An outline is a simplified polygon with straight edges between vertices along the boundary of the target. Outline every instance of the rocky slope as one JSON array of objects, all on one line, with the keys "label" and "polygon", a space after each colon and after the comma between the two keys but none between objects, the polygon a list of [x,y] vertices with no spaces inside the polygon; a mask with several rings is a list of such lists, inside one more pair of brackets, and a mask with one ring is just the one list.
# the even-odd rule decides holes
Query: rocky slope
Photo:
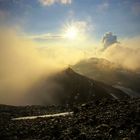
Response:
[{"label": "rocky slope", "polygon": [[[72,108],[74,114],[71,116],[60,117],[44,118],[40,118],[32,120],[22,120],[14,121],[6,119],[7,118],[0,117],[0,139],[5,140],[28,140],[26,139],[35,140],[139,140],[140,138],[140,99],[115,100],[113,99],[104,99],[100,100],[97,100],[93,102],[89,102]],[[22,108],[23,112],[28,108]],[[5,121],[2,125],[3,119]],[[8,107],[11,108],[13,107]]]},{"label": "rocky slope", "polygon": [[47,104],[48,101],[52,101],[51,103],[63,105],[68,105],[79,104],[84,103],[88,101],[91,101],[97,98],[114,98],[118,99],[122,98],[126,98],[129,96],[120,90],[113,87],[86,77],[79,74],[74,71],[70,68],[67,69],[52,76],[47,79],[44,78],[44,79],[32,87],[32,91],[30,92],[31,96],[29,97],[34,98],[36,98],[40,103]]}]

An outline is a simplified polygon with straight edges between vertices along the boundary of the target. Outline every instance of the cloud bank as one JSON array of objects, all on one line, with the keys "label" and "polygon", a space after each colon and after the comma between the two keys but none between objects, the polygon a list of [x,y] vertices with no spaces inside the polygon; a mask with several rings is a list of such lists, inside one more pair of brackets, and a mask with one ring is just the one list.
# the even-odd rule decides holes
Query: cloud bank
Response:
[{"label": "cloud bank", "polygon": [[[78,61],[83,57],[83,53],[77,49],[72,47],[68,47],[62,46],[58,43],[54,44],[54,46],[50,46],[45,43],[46,47],[42,47],[40,43],[36,42],[31,39],[26,38],[21,35],[22,32],[18,30],[13,28],[14,29],[2,28],[0,34],[0,88],[0,103],[3,104],[23,105],[30,104],[36,104],[34,99],[39,97],[39,95],[36,95],[36,97],[31,97],[30,93],[29,92],[33,85],[37,83],[44,77],[46,78],[52,74],[65,68],[70,64],[76,63]],[[49,87],[50,85],[48,82],[47,86]],[[30,99],[30,98],[32,98],[32,103]]]},{"label": "cloud bank", "polygon": [[41,41],[54,40],[59,40],[65,38],[63,36],[59,34],[58,35],[50,34],[52,33],[49,33],[45,34],[35,35],[27,36],[27,38],[32,39],[37,41]]},{"label": "cloud bank", "polygon": [[[30,38],[30,39],[26,38],[21,35],[21,31],[14,29],[2,28],[0,34],[0,92],[0,104],[12,104],[17,105],[36,104],[36,99],[41,98],[39,95],[40,91],[35,97],[30,95],[30,91],[33,85],[40,83],[41,79],[51,75],[52,74],[65,68],[69,65],[73,65],[82,59],[93,57],[103,57],[111,61],[121,65],[126,68],[133,70],[140,69],[139,57],[140,55],[140,37],[122,40],[122,44],[115,43],[116,39],[110,46],[103,50],[92,46],[91,47],[87,40],[85,44],[85,42],[80,42],[79,44],[75,42],[56,42],[56,41],[52,44],[45,42],[42,47],[41,43],[37,42]],[[55,86],[58,88],[62,88],[57,85],[52,85],[55,83],[47,83],[48,93],[50,93],[47,97],[49,101],[50,95],[54,89],[48,88]],[[80,23],[80,25],[85,26],[85,25]],[[29,100],[31,97],[33,100]],[[85,46],[84,48],[83,43]]]},{"label": "cloud bank", "polygon": [[0,73],[0,103],[15,104],[21,104],[26,100],[22,99],[25,97],[25,93],[29,86],[41,76],[49,64],[46,64],[45,60],[42,58],[38,51],[34,48],[32,47],[36,47],[36,44],[31,41],[29,41],[18,36],[15,30],[3,29],[1,29],[0,38],[0,68],[1,66]]},{"label": "cloud bank", "polygon": [[114,43],[108,47],[102,52],[101,57],[103,57],[113,62],[122,66],[123,67],[133,71],[138,71],[139,73],[140,69],[140,65],[139,61],[140,57],[140,37],[136,37],[134,38],[126,39],[122,41],[124,43],[120,44],[122,43],[117,44],[119,43]]}]

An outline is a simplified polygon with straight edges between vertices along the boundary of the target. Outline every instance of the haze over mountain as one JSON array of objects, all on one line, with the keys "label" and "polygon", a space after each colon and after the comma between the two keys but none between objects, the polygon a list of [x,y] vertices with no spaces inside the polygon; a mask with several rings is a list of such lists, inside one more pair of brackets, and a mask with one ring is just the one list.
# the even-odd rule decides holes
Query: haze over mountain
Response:
[{"label": "haze over mountain", "polygon": [[86,102],[91,101],[95,99],[109,98],[120,99],[126,98],[129,96],[120,90],[112,87],[101,82],[96,81],[81,75],[77,73],[70,68],[67,69],[62,71],[52,76],[50,76],[47,80],[45,77],[40,81],[34,85],[29,93],[28,98],[33,100],[29,102],[31,103],[38,104],[61,104],[66,105],[66,104],[70,105],[75,104],[80,104]]},{"label": "haze over mountain", "polygon": [[[79,62],[76,65],[72,66],[74,70],[88,77],[105,83],[121,89],[126,88],[129,94],[130,93],[132,97],[135,97],[140,96],[139,91],[140,93],[140,86],[139,88],[140,79],[140,75],[137,71],[135,72],[127,69],[123,67],[122,66],[115,63],[113,63],[108,60],[101,58],[89,58],[91,59],[86,59]],[[134,91],[131,91],[132,90]]]}]

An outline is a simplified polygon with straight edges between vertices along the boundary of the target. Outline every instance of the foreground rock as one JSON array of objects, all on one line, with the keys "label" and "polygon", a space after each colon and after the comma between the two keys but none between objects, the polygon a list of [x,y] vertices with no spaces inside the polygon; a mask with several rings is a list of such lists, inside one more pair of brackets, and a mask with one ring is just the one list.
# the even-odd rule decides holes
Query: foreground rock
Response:
[{"label": "foreground rock", "polygon": [[98,100],[80,105],[72,108],[74,112],[73,116],[61,116],[49,118],[40,118],[32,120],[23,120],[13,121],[8,119],[2,124],[2,120],[6,120],[6,118],[1,118],[0,131],[0,139],[5,140],[28,140],[26,139],[33,140],[56,140],[54,139],[61,140],[101,140],[139,140],[140,138],[140,99],[136,99],[126,100],[121,101],[109,99],[104,99],[102,100]]}]

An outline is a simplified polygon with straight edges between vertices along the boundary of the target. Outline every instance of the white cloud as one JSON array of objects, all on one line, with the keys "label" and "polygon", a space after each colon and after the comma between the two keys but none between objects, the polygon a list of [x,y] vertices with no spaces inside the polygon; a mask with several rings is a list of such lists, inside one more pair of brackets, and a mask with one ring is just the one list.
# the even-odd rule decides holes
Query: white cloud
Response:
[{"label": "white cloud", "polygon": [[45,34],[35,35],[27,36],[27,38],[39,41],[53,40],[62,39],[63,37],[63,36],[59,34],[60,35],[56,35],[49,33]]},{"label": "white cloud", "polygon": [[117,43],[113,44],[108,47],[102,52],[101,56],[107,59],[124,67],[131,70],[135,70],[139,71],[140,69],[139,57],[140,55],[140,36],[136,36],[138,37],[129,38],[121,40],[122,43],[118,44]]},{"label": "white cloud", "polygon": [[[31,40],[28,39],[22,36],[23,32],[20,30],[18,30],[13,27],[9,29],[10,28],[6,27],[4,28],[0,28],[0,40],[1,44],[0,51],[0,67],[1,65],[0,72],[0,103],[3,104],[25,105],[28,104],[37,104],[36,99],[39,99],[36,97],[40,97],[40,93],[37,93],[35,97],[30,97],[32,96],[31,91],[32,87],[34,87],[33,85],[37,84],[42,78],[50,75],[54,72],[60,71],[61,69],[65,68],[70,64],[72,65],[77,62],[84,57],[83,54],[82,50],[75,47],[75,44],[74,47],[68,47],[69,44],[65,44],[64,42],[57,43],[57,42],[52,45],[48,43],[45,42],[43,45],[38,43],[31,39]],[[42,35],[42,38],[50,35],[45,34],[47,35]],[[32,36],[33,39],[33,37],[37,38],[37,36]],[[49,87],[50,85],[46,86]]]},{"label": "white cloud", "polygon": [[72,2],[72,0],[39,0],[40,3],[45,6],[49,6],[55,3],[66,4],[71,4]]},{"label": "white cloud", "polygon": [[139,60],[140,52],[140,48],[134,48],[136,49],[130,48],[129,48],[126,46],[124,46],[120,44],[114,44],[112,45],[106,49],[103,53],[103,56],[113,62],[117,63],[122,66],[129,69],[134,70],[139,70],[140,68]]},{"label": "white cloud", "polygon": [[61,2],[63,4],[71,4],[72,0],[59,0],[59,2]]}]

